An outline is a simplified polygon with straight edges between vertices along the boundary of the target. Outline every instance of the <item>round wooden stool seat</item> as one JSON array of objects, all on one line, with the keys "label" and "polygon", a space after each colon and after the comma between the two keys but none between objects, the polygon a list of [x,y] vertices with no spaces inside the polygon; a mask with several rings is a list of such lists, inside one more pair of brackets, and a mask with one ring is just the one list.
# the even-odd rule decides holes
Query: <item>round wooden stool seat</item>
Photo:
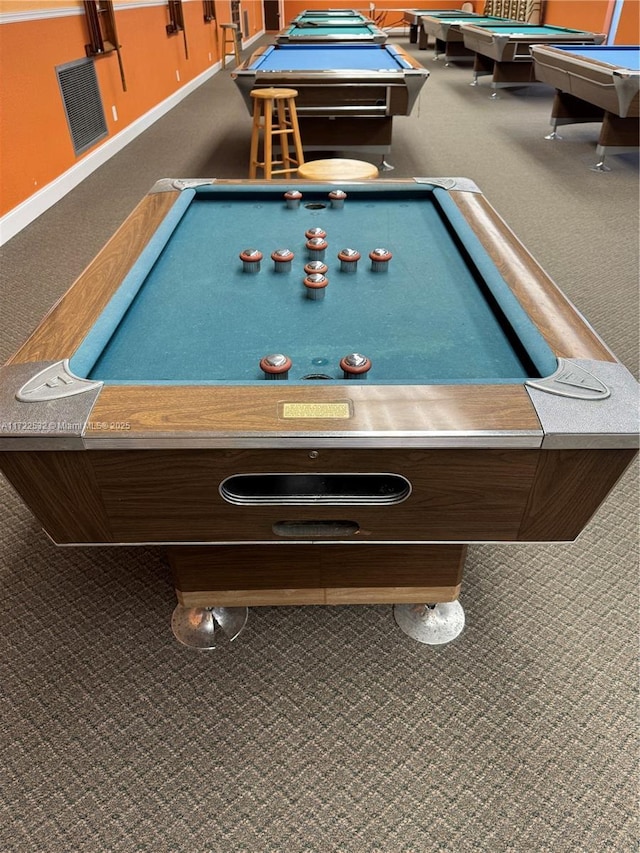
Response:
[{"label": "round wooden stool seat", "polygon": [[378,178],[379,174],[377,167],[369,162],[342,158],[332,158],[306,162],[298,168],[297,176],[302,179],[316,180],[320,181],[351,180],[365,180]]},{"label": "round wooden stool seat", "polygon": [[297,90],[289,88],[271,87],[261,88],[251,90],[250,95],[252,99],[273,100],[278,100],[296,98],[298,94]]}]

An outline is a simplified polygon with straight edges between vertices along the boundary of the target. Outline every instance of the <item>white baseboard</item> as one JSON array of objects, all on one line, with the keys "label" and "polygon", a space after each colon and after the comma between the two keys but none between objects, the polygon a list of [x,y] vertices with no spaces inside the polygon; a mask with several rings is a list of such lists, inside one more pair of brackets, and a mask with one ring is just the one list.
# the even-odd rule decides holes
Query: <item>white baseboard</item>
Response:
[{"label": "white baseboard", "polygon": [[[119,133],[111,137],[72,167],[0,218],[0,245],[4,244],[65,196],[93,172],[116,154],[197,88],[221,69],[221,62],[217,62],[162,102],[132,123]],[[263,35],[263,31],[243,43],[243,48],[248,46]]]}]

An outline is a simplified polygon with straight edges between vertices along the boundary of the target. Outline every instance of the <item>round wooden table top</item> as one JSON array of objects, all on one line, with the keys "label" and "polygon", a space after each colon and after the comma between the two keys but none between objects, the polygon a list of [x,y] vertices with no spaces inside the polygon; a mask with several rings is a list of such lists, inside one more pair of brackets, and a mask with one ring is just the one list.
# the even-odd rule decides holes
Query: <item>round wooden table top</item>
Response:
[{"label": "round wooden table top", "polygon": [[298,167],[297,176],[302,179],[325,181],[345,180],[343,181],[374,179],[379,175],[377,167],[368,162],[350,159],[334,158],[307,162]]}]

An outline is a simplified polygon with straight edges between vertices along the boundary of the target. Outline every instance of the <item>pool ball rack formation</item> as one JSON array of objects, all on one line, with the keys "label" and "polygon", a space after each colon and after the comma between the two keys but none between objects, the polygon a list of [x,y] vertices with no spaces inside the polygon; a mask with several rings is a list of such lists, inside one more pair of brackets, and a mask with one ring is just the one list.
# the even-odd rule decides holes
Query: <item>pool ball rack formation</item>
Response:
[{"label": "pool ball rack formation", "polygon": [[[323,301],[329,282],[328,267],[325,261],[328,248],[327,233],[320,226],[305,230],[306,261],[301,278],[308,300]],[[287,380],[292,366],[291,358],[282,353],[275,353],[263,356],[259,366],[267,380]],[[339,365],[345,380],[365,379],[372,365],[371,360],[360,353],[354,352],[343,356]],[[290,248],[280,248],[272,251],[270,255],[275,274],[291,273],[296,255]],[[258,248],[245,248],[239,254],[244,273],[254,275],[260,272],[264,255]],[[340,273],[355,274],[362,255],[357,249],[346,247],[337,252]],[[372,273],[386,273],[393,255],[387,248],[377,247],[368,252]],[[284,199],[288,208],[296,210],[302,199],[302,192],[295,190],[284,193]],[[343,190],[332,190],[328,195],[330,205],[335,208],[341,208],[348,196]],[[318,374],[305,379],[331,379],[328,375]]]}]

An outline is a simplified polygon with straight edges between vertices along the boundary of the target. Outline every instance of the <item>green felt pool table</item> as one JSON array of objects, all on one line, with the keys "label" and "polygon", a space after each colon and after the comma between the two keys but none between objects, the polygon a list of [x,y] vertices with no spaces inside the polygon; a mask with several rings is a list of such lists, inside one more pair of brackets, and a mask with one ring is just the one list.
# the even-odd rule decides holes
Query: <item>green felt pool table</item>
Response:
[{"label": "green felt pool table", "polygon": [[587,31],[555,26],[517,23],[507,23],[486,27],[479,27],[469,23],[462,23],[461,30],[465,47],[475,53],[472,85],[477,85],[481,76],[491,76],[492,99],[498,98],[497,89],[528,85],[536,82],[531,51],[532,45],[541,44],[599,45],[605,41],[605,34],[592,33]]},{"label": "green felt pool table", "polygon": [[[252,605],[388,602],[412,607],[457,601],[467,543],[573,540],[637,453],[637,383],[518,241],[471,180],[426,178],[341,185],[316,182],[159,181],[0,374],[0,468],[56,544],[157,544],[167,548],[181,615]],[[317,300],[304,281],[310,275],[325,275],[324,297]],[[324,262],[326,272],[305,266]]]},{"label": "green felt pool table", "polygon": [[275,36],[275,41],[282,44],[319,43],[317,44],[343,42],[367,42],[383,44],[387,39],[387,33],[372,22],[365,22],[358,24],[343,23],[342,19],[338,18],[325,21],[294,23],[283,29]]},{"label": "green felt pool table", "polygon": [[338,21],[349,23],[356,26],[371,19],[354,9],[340,8],[328,8],[326,9],[313,9],[305,10],[294,17],[292,22],[296,23],[313,22]]},{"label": "green felt pool table", "polygon": [[421,36],[418,43],[420,49],[427,49],[429,35],[434,39],[434,58],[438,61],[443,56],[445,63],[473,61],[474,55],[473,51],[466,47],[463,40],[462,24],[473,21],[478,27],[488,27],[499,24],[514,22],[507,18],[495,16],[476,15],[472,17],[455,14],[451,16],[438,15],[434,16],[428,13],[421,19]]},{"label": "green felt pool table", "polygon": [[427,35],[421,24],[421,20],[424,16],[428,16],[432,18],[450,17],[471,18],[478,17],[478,13],[456,9],[427,9],[414,8],[403,10],[403,22],[409,26],[409,39],[412,44],[418,44],[419,49],[427,49]]}]

